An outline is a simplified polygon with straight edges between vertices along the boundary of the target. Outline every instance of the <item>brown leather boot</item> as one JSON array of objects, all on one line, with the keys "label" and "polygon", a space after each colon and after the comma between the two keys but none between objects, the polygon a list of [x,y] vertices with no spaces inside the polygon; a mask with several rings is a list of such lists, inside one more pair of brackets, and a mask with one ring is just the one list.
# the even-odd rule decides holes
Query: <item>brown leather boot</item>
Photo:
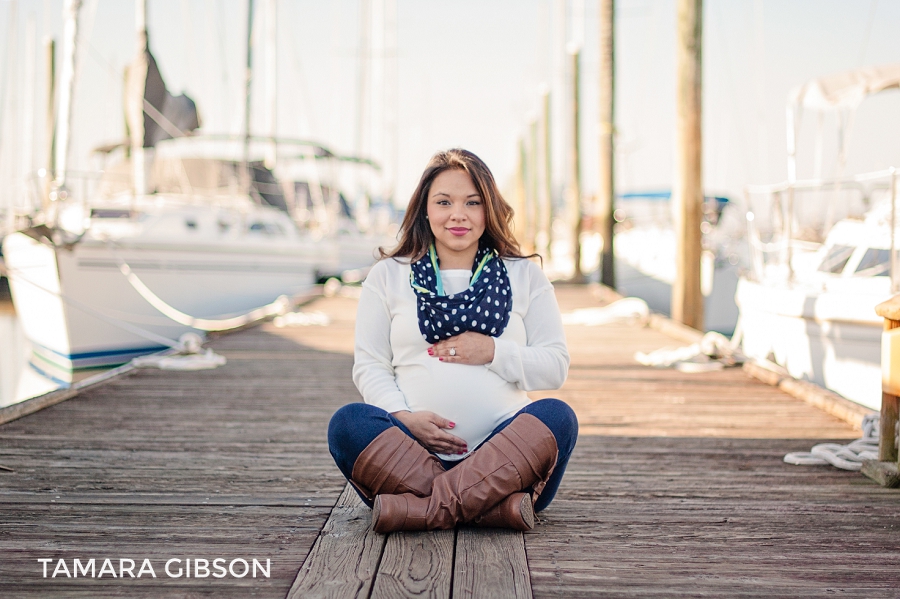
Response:
[{"label": "brown leather boot", "polygon": [[438,474],[443,473],[444,469],[437,457],[432,454],[397,427],[391,427],[380,434],[362,451],[354,464],[350,482],[370,500],[381,494],[400,494],[409,493],[422,497],[430,495],[433,481]]},{"label": "brown leather boot", "polygon": [[373,517],[373,527],[376,532],[391,532],[405,530],[449,529],[461,522],[471,522],[508,497],[529,487],[539,494],[556,465],[558,450],[553,433],[537,418],[529,414],[523,414],[453,469],[435,476],[430,497],[417,497],[411,494],[382,495],[376,496]]},{"label": "brown leather boot", "polygon": [[[361,453],[354,465],[351,483],[369,499],[374,499],[377,494],[396,494],[411,493],[418,496],[430,496],[434,478],[445,471],[439,460],[398,428],[394,427],[383,432]],[[517,512],[519,504],[502,502],[481,517],[485,523],[475,523],[482,526],[513,528],[520,530],[529,530],[533,524],[524,529],[525,522],[533,522],[534,517],[529,503],[526,515],[523,511]]]},{"label": "brown leather boot", "polygon": [[[535,517],[531,495],[525,492],[520,492],[511,495],[471,522],[474,526],[511,529],[522,531],[528,531],[534,527]],[[416,511],[416,505],[410,505],[409,498],[414,496],[406,494],[388,496],[396,520],[398,513],[403,513],[405,530],[427,530],[427,515]],[[381,495],[376,498],[373,509],[373,522],[377,527],[379,522],[386,522],[381,517],[381,509],[385,495]],[[392,532],[375,528],[376,532]]]}]

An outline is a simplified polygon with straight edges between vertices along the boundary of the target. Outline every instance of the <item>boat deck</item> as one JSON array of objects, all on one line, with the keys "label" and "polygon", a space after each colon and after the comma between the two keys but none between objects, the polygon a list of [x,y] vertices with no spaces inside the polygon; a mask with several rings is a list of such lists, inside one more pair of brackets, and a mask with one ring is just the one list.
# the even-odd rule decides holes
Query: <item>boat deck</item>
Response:
[{"label": "boat deck", "polygon": [[[897,568],[900,496],[857,474],[826,467],[796,467],[781,462],[784,452],[807,449],[817,440],[857,438],[849,425],[736,369],[700,374],[642,367],[633,360],[633,353],[683,344],[659,331],[634,324],[566,328],[573,360],[568,383],[556,394],[574,406],[582,432],[558,496],[531,533],[471,529],[382,536],[368,530],[369,512],[350,495],[325,446],[327,420],[340,405],[360,399],[350,379],[355,301],[352,297],[322,298],[305,309],[327,312],[331,325],[278,329],[272,323],[215,339],[212,345],[229,363],[216,371],[185,372],[135,371],[0,428],[0,596],[133,597],[466,597],[638,597],[663,596],[820,597],[832,594],[853,597],[897,597],[900,578]],[[270,563],[270,574],[197,578],[197,559]],[[75,560],[94,559],[97,573],[108,558],[117,576],[52,576],[60,558],[71,572]],[[563,311],[598,304],[587,287],[560,287],[557,292]],[[131,559],[136,576],[146,558],[157,576],[121,577],[119,560]],[[191,576],[171,577],[163,568],[169,559],[173,576],[191,558]]]}]

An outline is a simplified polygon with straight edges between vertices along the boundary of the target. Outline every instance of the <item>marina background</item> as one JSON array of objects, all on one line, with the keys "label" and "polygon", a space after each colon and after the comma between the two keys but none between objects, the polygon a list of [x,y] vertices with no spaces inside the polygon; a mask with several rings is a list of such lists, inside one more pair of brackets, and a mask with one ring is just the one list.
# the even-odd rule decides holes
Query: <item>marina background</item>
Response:
[{"label": "marina background", "polygon": [[[588,0],[463,1],[451,3],[387,0],[277,1],[278,76],[277,132],[282,136],[312,139],[342,152],[368,155],[383,163],[396,203],[404,206],[427,159],[439,149],[463,145],[483,157],[503,184],[514,177],[517,139],[526,134],[529,119],[537,117],[543,86],[552,92],[554,194],[561,197],[565,174],[566,47],[573,43],[582,45],[582,185],[585,196],[597,192],[598,3]],[[794,2],[709,0],[704,7],[704,182],[706,190],[739,199],[746,184],[785,179],[784,139],[785,99],[790,88],[816,76],[899,60],[895,33],[900,22],[900,4],[881,0],[799,0]],[[616,177],[618,192],[671,188],[673,174],[676,4],[675,0],[634,0],[616,3]],[[150,45],[170,89],[197,100],[204,132],[240,133],[243,114],[243,65],[245,49],[246,3],[242,0],[152,0],[147,4]],[[5,0],[0,3],[3,120],[0,126],[3,205],[26,161],[39,168],[45,134],[41,110],[29,121],[24,101],[43,98],[44,64],[38,58],[32,91],[26,71],[29,53],[42,57],[39,45],[46,36],[61,37],[61,3],[44,0]],[[73,168],[88,168],[92,148],[124,138],[124,119],[108,117],[121,111],[122,71],[134,55],[133,2],[87,0],[82,10],[81,65],[74,103]],[[899,162],[900,121],[884,117],[892,110],[890,97],[875,97],[859,108],[851,135],[848,170],[861,173]],[[380,44],[371,18],[369,35],[361,36],[360,6],[383,4],[385,17]],[[265,65],[266,2],[256,2],[255,64]],[[269,108],[257,100],[253,105],[252,130],[266,131]],[[267,73],[258,67],[253,80],[255,98],[262,98]],[[800,148],[799,174],[812,172],[812,154]],[[834,165],[836,142],[826,134],[826,165]],[[367,38],[375,46],[366,52],[359,47]],[[368,73],[361,84],[360,57]],[[384,84],[373,80],[383,68]]]},{"label": "marina background", "polygon": [[[339,596],[575,596],[896,596],[897,500],[897,423],[900,401],[900,167],[897,107],[900,100],[900,9],[894,1],[554,0],[511,2],[216,0],[0,0],[0,147],[0,210],[15,204],[0,267],[9,277],[15,308],[0,277],[0,543],[4,551],[0,595],[117,597],[136,582],[138,594],[305,597],[323,592]],[[370,513],[334,465],[324,433],[336,408],[361,399],[351,376],[361,281],[377,247],[397,234],[397,212],[431,152],[458,144],[486,158],[525,222],[524,243],[545,253],[572,364],[557,397],[575,410],[580,434],[560,492],[533,532],[472,528],[384,536],[370,530]],[[42,579],[38,560],[97,556],[272,556],[271,579]],[[581,178],[570,163],[569,50],[582,47]],[[564,259],[574,231],[595,266],[604,235],[603,268],[584,267],[584,273],[618,288],[586,283]],[[44,42],[56,37],[58,110],[47,109]],[[728,301],[732,319],[710,325],[716,300]],[[47,165],[51,171],[24,193],[24,173]],[[787,161],[785,140],[800,139],[798,171]],[[47,120],[55,123],[56,162],[49,160]],[[848,162],[837,157],[836,137],[849,134]],[[616,39],[616,69],[608,66],[610,32]],[[638,300],[635,280],[658,285]],[[91,149],[115,145],[105,164]],[[268,134],[316,141],[283,140],[277,153]],[[615,121],[605,91],[616,86]],[[60,5],[71,9],[61,36]],[[194,99],[205,126],[195,131]],[[164,93],[155,60],[174,95]],[[789,133],[802,106],[799,136]],[[551,198],[560,219],[548,223]],[[787,94],[801,88],[786,113]]]},{"label": "marina background", "polygon": [[[342,153],[371,157],[384,167],[374,198],[402,208],[430,154],[439,149],[462,145],[483,157],[507,191],[514,185],[519,140],[526,137],[542,109],[543,93],[550,93],[552,202],[561,206],[567,181],[569,49],[581,48],[582,208],[590,215],[598,183],[599,3],[585,0],[551,0],[438,3],[395,0],[343,0],[332,2],[270,0],[256,2],[253,31],[254,65],[251,131],[312,140]],[[786,179],[784,147],[785,99],[790,89],[811,78],[844,70],[898,61],[900,50],[893,34],[900,23],[900,5],[876,0],[775,2],[709,0],[703,9],[703,186],[707,193],[729,198],[739,216],[743,210],[743,189],[749,184]],[[636,0],[616,3],[616,68],[615,177],[617,194],[668,191],[674,179],[676,1]],[[191,96],[199,105],[203,133],[239,134],[242,130],[247,3],[240,0],[149,0],[147,17],[150,45],[170,90]],[[48,37],[61,38],[61,4],[44,0],[3,0],[0,11],[0,211],[23,194],[23,174],[43,167],[48,135],[42,108],[46,94],[43,43]],[[98,168],[95,147],[124,140],[123,71],[135,54],[133,3],[108,0],[87,0],[83,3],[72,127],[71,167],[77,171]],[[896,119],[896,97],[888,94],[870,99],[857,110],[849,134],[847,172],[873,171],[900,162],[900,119]],[[0,337],[1,388],[6,389],[26,346],[9,302],[0,297],[8,324]],[[798,175],[802,178],[813,174],[815,118],[801,124]],[[823,117],[824,174],[837,176],[837,143],[833,116]],[[277,70],[267,70],[272,38],[276,39]],[[260,101],[274,80],[277,102]],[[744,254],[737,252],[733,267],[745,269]]]}]

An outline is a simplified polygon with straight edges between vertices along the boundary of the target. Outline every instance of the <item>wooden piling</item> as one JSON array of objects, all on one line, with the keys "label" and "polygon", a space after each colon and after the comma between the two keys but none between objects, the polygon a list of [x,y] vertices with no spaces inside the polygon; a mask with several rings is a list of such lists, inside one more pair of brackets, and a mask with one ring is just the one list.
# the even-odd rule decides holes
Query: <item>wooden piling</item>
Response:
[{"label": "wooden piling", "polygon": [[544,258],[549,256],[552,217],[552,153],[551,130],[551,97],[549,89],[543,91],[541,101],[540,132],[541,136],[540,145],[540,179],[537,240],[537,250]]},{"label": "wooden piling", "polygon": [[672,287],[672,318],[694,328],[702,329],[704,325],[703,302],[700,279],[701,237],[700,227],[702,216],[703,193],[702,188],[702,139],[701,132],[702,118],[702,0],[680,0],[678,16],[676,158],[677,170],[673,197],[676,203],[676,278]]},{"label": "wooden piling", "polygon": [[514,183],[513,195],[511,202],[514,211],[513,230],[515,236],[521,247],[529,253],[534,250],[527,251],[528,246],[527,241],[527,190],[528,186],[527,151],[525,139],[519,138],[517,145],[517,165]]},{"label": "wooden piling", "polygon": [[614,107],[615,85],[615,4],[614,0],[600,0],[600,107],[599,112],[600,134],[600,147],[598,203],[596,216],[603,241],[600,259],[600,282],[615,290],[616,282],[614,260],[614,221],[615,199],[614,166],[614,144],[615,114]]},{"label": "wooden piling", "polygon": [[580,49],[574,47],[570,53],[570,66],[572,75],[570,94],[570,135],[569,168],[567,199],[567,222],[573,237],[572,247],[574,268],[572,282],[584,282],[585,278],[581,269],[581,249],[580,236],[583,223],[583,213],[581,205],[581,180],[580,157],[581,152],[580,123]]},{"label": "wooden piling", "polygon": [[528,187],[526,213],[526,231],[527,244],[536,250],[536,239],[538,228],[539,180],[538,176],[539,160],[539,146],[538,122],[536,118],[529,122],[529,135],[527,169]]}]

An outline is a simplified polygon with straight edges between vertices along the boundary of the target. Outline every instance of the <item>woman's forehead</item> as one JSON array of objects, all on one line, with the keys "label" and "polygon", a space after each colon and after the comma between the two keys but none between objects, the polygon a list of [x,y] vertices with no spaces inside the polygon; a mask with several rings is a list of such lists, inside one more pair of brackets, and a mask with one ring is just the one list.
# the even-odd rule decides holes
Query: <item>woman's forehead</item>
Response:
[{"label": "woman's forehead", "polygon": [[479,194],[478,190],[469,174],[465,171],[456,169],[444,171],[437,176],[431,186],[429,192],[429,196],[434,196],[439,194],[454,195],[464,195]]}]

